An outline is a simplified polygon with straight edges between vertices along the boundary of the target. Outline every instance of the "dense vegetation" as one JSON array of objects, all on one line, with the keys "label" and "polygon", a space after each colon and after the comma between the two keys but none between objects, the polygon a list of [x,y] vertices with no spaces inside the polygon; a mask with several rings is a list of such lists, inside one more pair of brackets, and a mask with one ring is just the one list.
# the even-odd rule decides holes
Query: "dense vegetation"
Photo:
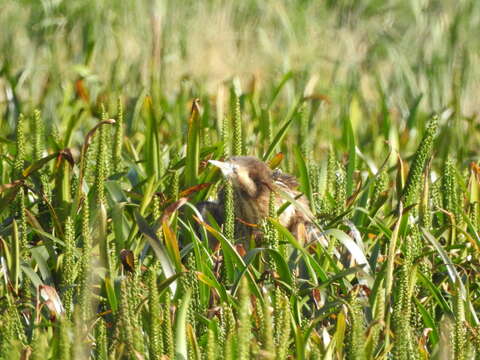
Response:
[{"label": "dense vegetation", "polygon": [[[478,119],[480,3],[473,0],[451,1],[243,1],[239,2],[195,1],[0,1],[0,354],[0,359],[174,359],[389,359],[479,359],[480,183]],[[226,224],[221,228],[201,217],[194,205],[213,197],[224,183],[220,175],[207,161],[240,154],[252,155],[297,176],[328,245],[298,240],[279,224],[277,208],[259,228],[263,235],[262,247],[243,251],[234,245],[235,201],[227,195]],[[216,238],[220,246],[211,247],[207,238]]]}]

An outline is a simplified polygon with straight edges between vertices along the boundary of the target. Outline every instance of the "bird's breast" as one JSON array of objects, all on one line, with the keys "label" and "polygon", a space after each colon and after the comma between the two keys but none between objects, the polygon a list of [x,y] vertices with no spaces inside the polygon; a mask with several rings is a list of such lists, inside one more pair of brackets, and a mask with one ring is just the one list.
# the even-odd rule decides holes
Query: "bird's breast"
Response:
[{"label": "bird's breast", "polygon": [[243,193],[236,194],[237,202],[238,206],[236,210],[240,219],[252,224],[257,224],[261,222],[261,220],[268,216],[269,202],[269,195],[261,195],[256,198],[252,198],[247,196]]}]

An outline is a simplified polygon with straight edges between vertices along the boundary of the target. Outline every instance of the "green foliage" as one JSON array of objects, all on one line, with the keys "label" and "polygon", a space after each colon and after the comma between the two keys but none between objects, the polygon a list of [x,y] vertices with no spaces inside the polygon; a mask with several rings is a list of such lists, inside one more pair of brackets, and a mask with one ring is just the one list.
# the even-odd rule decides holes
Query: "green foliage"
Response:
[{"label": "green foliage", "polygon": [[278,287],[275,292],[274,311],[274,337],[276,349],[276,359],[283,359],[287,356],[289,347],[291,330],[290,319],[290,309],[288,299]]},{"label": "green foliage", "polygon": [[81,223],[82,247],[79,265],[78,297],[78,304],[80,315],[80,319],[84,322],[88,321],[92,316],[91,301],[92,294],[91,293],[91,287],[93,278],[92,275],[92,244],[90,224],[90,213],[88,199],[85,197],[81,210]]},{"label": "green foliage", "polygon": [[[0,359],[121,359],[385,359],[426,359],[445,354],[453,359],[479,358],[479,229],[480,179],[476,109],[480,69],[475,65],[480,4],[472,0],[435,2],[319,1],[272,0],[267,6],[259,0],[232,2],[119,1],[45,2],[5,2],[1,12],[0,59]],[[207,163],[211,159],[223,160],[233,155],[253,155],[296,177],[315,217],[306,227],[307,239],[297,239],[279,222],[280,212],[292,210],[275,202],[276,194],[270,196],[267,220],[253,226],[253,239],[240,239],[239,222],[234,187]],[[216,224],[215,214],[202,219],[193,207],[224,192],[224,223]]]},{"label": "green foliage", "polygon": [[428,124],[426,128],[425,133],[419,146],[414,155],[414,157],[406,182],[405,187],[403,190],[403,199],[405,206],[409,206],[419,202],[421,189],[423,183],[422,181],[425,169],[429,160],[432,155],[434,138],[437,130],[438,122],[437,118],[433,118]]},{"label": "green foliage", "polygon": [[59,322],[57,340],[58,338],[58,349],[57,358],[69,360],[72,358],[72,354],[71,350],[72,346],[71,335],[71,328],[69,320],[63,319]]},{"label": "green foliage", "polygon": [[450,213],[449,218],[455,223],[461,221],[461,204],[459,194],[459,190],[456,171],[452,157],[448,157],[444,164],[442,182],[441,191],[442,189],[443,205],[443,209]]},{"label": "green foliage", "polygon": [[[108,175],[107,152],[107,130],[104,125],[99,128],[96,157],[95,187],[97,196],[96,197],[99,204],[106,205],[105,190],[105,181]],[[106,120],[107,116],[105,112],[102,116],[102,120]]]},{"label": "green foliage", "polygon": [[117,108],[117,118],[115,126],[115,133],[114,138],[113,153],[112,157],[113,165],[114,170],[116,173],[122,171],[122,161],[121,157],[123,140],[124,128],[124,115],[123,106],[120,98],[119,97]]},{"label": "green foliage", "polygon": [[262,344],[262,350],[266,359],[273,359],[275,354],[274,333],[274,327],[272,313],[271,302],[269,294],[264,294],[264,302],[262,311],[263,319],[260,319],[260,324]]},{"label": "green foliage", "polygon": [[240,104],[240,98],[237,96],[235,99],[233,123],[232,155],[243,155],[242,144],[242,120]]},{"label": "green foliage", "polygon": [[411,359],[418,359],[419,357],[416,345],[414,330],[411,325],[412,319],[412,299],[416,276],[415,272],[415,268],[412,267],[411,260],[406,259],[406,263],[401,267],[399,276],[396,297],[397,297],[392,316],[392,322],[394,326],[394,332],[395,338],[393,351],[396,358],[404,360]]},{"label": "green foliage", "polygon": [[346,198],[347,194],[346,189],[346,175],[343,166],[339,165],[337,171],[335,172],[334,189],[334,204],[333,214],[338,216],[344,212],[346,207]]},{"label": "green foliage", "polygon": [[239,308],[237,317],[238,319],[238,359],[245,360],[250,358],[251,331],[250,316],[250,300],[249,293],[248,284],[245,278],[242,278],[239,291]]},{"label": "green foliage", "polygon": [[158,291],[157,282],[156,267],[154,267],[148,271],[148,310],[149,308],[148,316],[149,326],[148,330],[149,336],[149,355],[151,359],[159,360],[162,357],[163,351],[162,323],[163,314],[161,309],[160,298]]},{"label": "green foliage", "polygon": [[15,157],[12,174],[12,179],[18,179],[22,176],[22,172],[24,168],[25,159],[26,155],[26,120],[22,113],[19,115],[17,123],[15,137],[16,141],[15,142],[16,146]]},{"label": "green foliage", "polygon": [[97,359],[102,360],[108,360],[108,343],[107,330],[105,322],[101,317],[97,323],[95,329],[95,354]]},{"label": "green foliage", "polygon": [[459,360],[464,360],[468,358],[467,342],[467,329],[465,325],[465,312],[464,303],[461,295],[459,294],[454,297],[454,306],[453,306],[455,317],[454,331],[452,336],[453,344],[452,343],[453,354],[452,359]]},{"label": "green foliage", "polygon": [[162,313],[163,317],[162,322],[162,333],[164,354],[166,354],[169,358],[174,359],[174,349],[173,330],[171,316],[171,303],[169,290],[166,290],[162,298]]},{"label": "green foliage", "polygon": [[62,283],[63,293],[62,300],[68,318],[71,318],[73,303],[72,304],[76,273],[76,265],[75,253],[76,249],[75,242],[75,231],[72,219],[68,217],[65,224],[65,238],[64,236],[65,249],[63,254],[62,275]]},{"label": "green foliage", "polygon": [[364,319],[362,312],[362,307],[356,293],[352,293],[348,303],[349,315],[349,322],[347,332],[346,358],[349,359],[359,360],[366,359],[365,348],[366,341]]}]

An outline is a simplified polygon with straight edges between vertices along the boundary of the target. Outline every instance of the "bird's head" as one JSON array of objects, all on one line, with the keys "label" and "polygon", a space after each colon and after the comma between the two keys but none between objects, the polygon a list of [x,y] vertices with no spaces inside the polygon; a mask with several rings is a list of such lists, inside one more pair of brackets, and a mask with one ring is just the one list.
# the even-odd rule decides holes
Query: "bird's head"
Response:
[{"label": "bird's head", "polygon": [[234,189],[251,198],[256,198],[263,192],[272,189],[273,180],[272,179],[272,171],[265,163],[254,157],[246,156],[234,156],[223,162],[222,161],[210,160],[209,162],[220,169],[223,175],[232,182]]}]

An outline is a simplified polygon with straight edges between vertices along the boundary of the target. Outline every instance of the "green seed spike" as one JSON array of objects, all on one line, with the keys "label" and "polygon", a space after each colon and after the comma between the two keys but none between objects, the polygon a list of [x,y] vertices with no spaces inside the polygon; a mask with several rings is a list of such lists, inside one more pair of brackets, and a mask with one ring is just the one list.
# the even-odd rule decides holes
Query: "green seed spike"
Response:
[{"label": "green seed spike", "polygon": [[90,319],[92,310],[91,305],[91,266],[92,244],[90,229],[90,213],[89,209],[88,198],[86,198],[81,210],[82,228],[81,226],[82,242],[82,250],[80,262],[80,279],[78,293],[80,312],[80,318],[83,323]]},{"label": "green seed spike", "polygon": [[95,359],[100,360],[108,360],[108,349],[107,330],[105,320],[102,318],[100,318],[95,327]]},{"label": "green seed spike", "polygon": [[236,355],[234,344],[235,346],[235,342],[234,335],[232,334],[228,334],[225,342],[224,355],[224,359],[227,360],[235,360],[236,358],[235,353]]},{"label": "green seed spike", "polygon": [[186,275],[181,279],[181,283],[184,287],[186,292],[187,289],[191,289],[191,300],[189,305],[188,314],[188,321],[191,325],[194,331],[199,332],[196,325],[195,318],[195,314],[199,314],[202,313],[202,307],[200,303],[200,298],[199,287],[197,277],[195,272],[196,266],[195,256],[194,256],[193,252],[188,255],[186,263],[188,271]]},{"label": "green seed spike", "polygon": [[321,174],[319,165],[313,161],[309,161],[308,165],[308,169],[309,177],[311,181],[311,188],[313,200],[313,204],[310,205],[315,215],[320,214],[322,205],[321,182]]},{"label": "green seed spike", "polygon": [[[26,154],[26,138],[25,134],[26,130],[26,124],[24,114],[20,114],[17,121],[16,134],[16,153],[13,168],[12,179],[17,179],[21,178],[24,167]],[[28,258],[27,249],[28,245],[27,234],[26,207],[26,189],[22,188],[19,192],[19,196],[12,206],[12,210],[20,217],[19,227],[20,233],[20,244],[21,248],[19,249],[23,259],[25,260]]]},{"label": "green seed spike", "polygon": [[135,343],[134,334],[135,330],[133,317],[132,310],[130,295],[128,288],[127,279],[123,279],[120,283],[120,297],[118,317],[118,324],[120,331],[121,341],[125,344],[126,348],[126,352],[130,358],[134,358],[135,350]]},{"label": "green seed spike", "polygon": [[246,278],[242,276],[239,292],[239,300],[238,323],[238,360],[246,360],[250,358],[250,340],[251,334],[250,311],[250,301],[248,284]]},{"label": "green seed spike", "polygon": [[327,169],[327,178],[326,182],[327,182],[326,192],[332,194],[334,193],[335,189],[335,177],[336,179],[335,173],[337,169],[337,162],[336,158],[335,153],[332,147],[331,146],[328,152]]},{"label": "green seed spike", "polygon": [[71,336],[71,325],[69,319],[63,318],[59,323],[58,329],[59,333],[56,337],[59,339],[58,346],[58,352],[56,358],[68,360],[72,358],[71,349],[71,343],[72,345]]},{"label": "green seed spike", "polygon": [[163,353],[163,340],[161,327],[162,325],[162,313],[160,301],[157,284],[156,266],[154,266],[148,270],[148,304],[149,310],[148,314],[149,324],[148,332],[149,340],[149,355],[151,360],[160,360]]},{"label": "green seed spike", "polygon": [[171,295],[169,290],[166,290],[163,296],[162,307],[162,313],[163,317],[162,326],[162,335],[164,343],[163,345],[164,353],[170,359],[174,359],[175,352],[173,336],[173,331],[171,315],[170,306],[171,308],[171,302],[170,297]]},{"label": "green seed spike", "polygon": [[223,351],[225,359],[236,359],[236,346],[235,348],[236,342],[236,334],[235,327],[236,321],[232,310],[229,306],[225,305],[224,307],[224,311],[222,319],[222,325],[225,336],[224,347]]},{"label": "green seed spike", "polygon": [[214,330],[213,330],[209,328],[207,334],[206,356],[207,359],[211,360],[215,360],[217,357],[217,344]]},{"label": "green seed spike", "polygon": [[62,282],[63,292],[62,301],[64,305],[67,318],[70,319],[72,315],[73,307],[73,287],[76,275],[74,252],[75,252],[75,233],[73,221],[71,217],[67,217],[65,228],[65,234],[64,239],[65,247],[63,257],[63,263]]},{"label": "green seed spike", "polygon": [[442,196],[443,208],[451,214],[453,215],[453,220],[457,223],[461,218],[460,208],[461,208],[460,202],[459,193],[458,183],[456,175],[456,171],[453,159],[449,156],[446,160],[444,165],[442,181],[441,185],[442,189]]},{"label": "green seed spike", "polygon": [[[25,164],[26,148],[26,143],[25,136],[26,128],[25,117],[21,113],[18,118],[16,133],[16,140],[15,144],[16,150],[15,159],[13,166],[12,179],[18,179],[22,177],[22,172]],[[19,192],[16,200],[12,205],[12,209],[15,216],[20,216],[19,228],[20,232],[20,252],[22,255],[22,259],[26,260],[28,258],[27,247],[28,247],[27,232],[26,198],[26,189],[22,188]]]},{"label": "green seed spike", "polygon": [[373,356],[382,344],[380,335],[383,328],[384,328],[385,310],[385,288],[380,288],[375,299],[374,316],[374,323],[371,327],[371,333],[370,340],[366,348],[367,354],[367,358],[373,358]]},{"label": "green seed spike", "polygon": [[41,114],[39,110],[34,110],[33,115],[33,160],[36,161],[42,158],[44,150],[45,144],[45,138],[44,125],[42,119]]},{"label": "green seed spike", "polygon": [[24,165],[26,154],[26,136],[25,138],[26,126],[24,114],[20,114],[18,118],[16,130],[16,152],[14,164],[13,169],[12,179],[17,179],[21,178],[23,169],[24,169]]},{"label": "green seed spike", "polygon": [[95,161],[98,148],[99,136],[99,131],[96,131],[93,137],[92,137],[90,145],[84,155],[84,160],[81,164],[80,174],[84,173],[84,181],[90,184],[95,181],[95,172],[96,170],[95,165]]},{"label": "green seed spike", "polygon": [[[47,333],[43,332],[36,336],[34,337],[31,342],[31,348],[32,352],[31,356],[28,360],[44,360],[45,358],[45,354],[48,353],[49,348],[49,339],[47,335]],[[3,354],[1,350],[0,349],[0,357],[1,359]]]},{"label": "green seed spike", "polygon": [[226,159],[227,158],[229,157],[231,153],[230,142],[230,126],[228,118],[225,116],[223,117],[222,126],[222,130],[221,137],[223,145],[223,155]]},{"label": "green seed spike", "polygon": [[[49,226],[51,221],[48,214],[48,206],[45,200],[51,201],[51,191],[49,171],[49,167],[45,166],[39,171],[40,175],[40,188],[43,193],[44,197],[41,197],[39,203],[39,219],[40,223]],[[35,110],[33,114],[33,161],[38,161],[44,156],[45,150],[45,126],[39,110]]]},{"label": "green seed spike", "polygon": [[288,352],[290,335],[291,331],[290,317],[290,304],[288,299],[281,291],[277,293],[275,302],[278,309],[276,312],[275,324],[277,337],[276,345],[277,353],[276,359],[286,359]]},{"label": "green seed spike", "polygon": [[403,191],[402,197],[405,207],[412,205],[419,202],[420,191],[422,184],[422,178],[428,161],[432,154],[434,140],[438,125],[437,124],[437,117],[434,117],[428,124],[421,142],[417,150],[414,155],[414,157]]},{"label": "green seed spike", "polygon": [[[432,210],[434,211],[438,211],[439,209],[443,209],[443,205],[442,188],[441,190],[442,185],[440,179],[439,179],[432,184],[431,188],[431,192],[430,199],[431,197]],[[434,217],[441,227],[444,223],[444,214],[438,214]]]},{"label": "green seed spike", "polygon": [[240,98],[236,95],[235,102],[233,122],[233,142],[232,155],[236,156],[243,154],[242,139],[242,122],[241,113]]},{"label": "green seed spike", "polygon": [[412,318],[412,298],[416,280],[416,270],[412,263],[412,248],[408,245],[414,243],[410,239],[407,243],[404,263],[399,271],[399,275],[396,300],[393,306],[392,321],[394,337],[393,352],[395,359],[407,360],[419,358],[416,350],[417,342],[414,336],[411,324]]},{"label": "green seed spike", "polygon": [[[234,198],[234,193],[232,183],[226,180],[225,185],[225,221],[223,231],[226,238],[229,241],[233,244],[235,243],[235,221]],[[227,283],[230,284],[232,283],[234,274],[233,273],[231,264],[227,264],[228,258],[224,256],[224,261],[223,268]]]},{"label": "green seed spike", "polygon": [[274,324],[274,341],[277,347],[280,341],[280,335],[282,323],[282,315],[283,317],[282,310],[283,310],[282,305],[282,295],[283,295],[282,291],[279,287],[275,287],[274,292],[273,310]]},{"label": "green seed spike", "polygon": [[[97,154],[95,172],[95,184],[97,200],[99,204],[106,205],[105,188],[105,181],[108,175],[107,152],[108,147],[107,132],[108,129],[102,125],[98,131],[98,135]],[[108,117],[103,106],[102,107],[102,120],[106,120]]]},{"label": "green seed spike", "polygon": [[[109,150],[114,148],[112,143],[111,128],[110,126],[102,126],[104,129],[103,137],[104,137],[103,141],[105,145],[105,155],[104,153],[105,161],[105,178],[110,176],[112,168],[112,158],[113,154],[111,150]],[[109,116],[103,104],[102,105],[102,116],[101,121],[105,121],[109,120]]]},{"label": "green seed spike", "polygon": [[349,322],[347,331],[346,350],[346,359],[359,360],[366,360],[365,347],[366,340],[365,335],[365,328],[363,312],[356,293],[352,293],[348,302],[349,304]]},{"label": "green seed spike", "polygon": [[20,211],[19,232],[20,230],[20,252],[24,261],[28,260],[29,256],[28,251],[28,238],[27,233],[28,229],[27,224],[27,218],[26,201],[27,189],[23,187],[19,190],[18,200],[18,204]]},{"label": "green seed spike", "polygon": [[[153,210],[152,208],[153,218],[155,219],[159,219],[161,215],[160,202],[160,196],[157,194],[156,193],[153,199],[153,206],[152,204]],[[161,228],[160,226],[156,233],[157,237],[160,238],[163,236],[163,232]]]},{"label": "green seed spike", "polygon": [[420,205],[420,226],[428,230],[432,229],[432,220],[433,216],[432,205],[432,200],[430,195],[430,191],[431,185],[430,186],[429,176],[424,176],[424,183],[421,200]]},{"label": "green seed spike", "polygon": [[141,312],[136,310],[138,310],[141,302],[142,292],[140,289],[140,271],[138,267],[136,267],[133,273],[129,274],[127,278],[128,283],[127,283],[129,291],[129,301],[130,311],[132,319],[133,335],[133,347],[136,352],[143,352],[144,346],[144,337],[142,331]]},{"label": "green seed spike", "polygon": [[219,311],[219,315],[220,319],[218,329],[217,339],[217,343],[219,348],[220,358],[224,355],[224,351],[226,339],[227,329],[226,324],[225,313],[225,309],[226,305],[222,304]]},{"label": "green seed spike", "polygon": [[381,173],[377,175],[374,182],[372,194],[370,202],[371,207],[376,207],[377,203],[380,199],[383,193],[387,191],[388,189],[388,185],[389,179],[388,174],[386,171],[382,171]]},{"label": "green seed spike", "polygon": [[[223,227],[223,232],[225,236],[231,243],[235,243],[235,221],[234,198],[234,191],[231,183],[227,181],[224,181],[225,193],[225,221]],[[223,155],[226,159],[230,156],[232,149],[230,149],[230,125],[227,117],[223,117],[222,130]],[[225,279],[230,285],[233,280],[234,273],[233,275],[231,264],[225,263],[222,266],[222,272],[225,277]],[[224,261],[228,261],[228,258],[224,258]]]},{"label": "green seed spike", "polygon": [[335,173],[335,178],[334,205],[335,203],[333,213],[337,216],[341,214],[345,211],[346,201],[346,180],[345,171],[342,164],[338,164],[338,169]]},{"label": "green seed spike", "polygon": [[123,137],[124,116],[123,107],[122,103],[120,98],[118,98],[117,105],[117,121],[115,125],[115,130],[113,152],[112,156],[113,162],[114,172],[117,173],[122,170],[121,157]]},{"label": "green seed spike", "polygon": [[464,302],[462,298],[461,294],[457,294],[454,298],[454,305],[455,319],[453,336],[452,338],[453,342],[452,347],[454,353],[452,359],[459,360],[468,360],[467,343],[467,328],[465,324],[466,319],[465,314]]},{"label": "green seed spike", "polygon": [[118,324],[121,327],[120,332],[123,342],[126,346],[127,354],[129,354],[131,358],[135,358],[135,354],[143,352],[144,346],[140,318],[140,313],[138,310],[140,303],[140,297],[138,272],[134,270],[134,273],[129,273],[126,279],[123,279],[120,284],[120,300]]},{"label": "green seed spike", "polygon": [[171,177],[170,187],[169,196],[172,200],[177,201],[179,197],[180,181],[180,176],[179,171],[174,171],[174,172]]},{"label": "green seed spike", "polygon": [[[274,227],[270,222],[267,222],[267,234],[266,234],[270,248],[271,248],[278,251],[279,249],[279,236],[277,231]],[[269,205],[269,217],[276,220],[277,216],[275,204],[275,196],[274,191],[270,192]]]},{"label": "green seed spike", "polygon": [[235,215],[233,187],[229,181],[225,181],[225,221],[224,228],[223,233],[224,231],[225,236],[230,242],[235,243]]},{"label": "green seed spike", "polygon": [[0,338],[0,355],[2,359],[10,359],[9,355],[16,349],[15,342],[20,341],[21,344],[26,344],[27,340],[18,310],[17,306],[11,303],[13,301],[8,301],[9,303],[0,318],[0,328],[2,336]]}]

